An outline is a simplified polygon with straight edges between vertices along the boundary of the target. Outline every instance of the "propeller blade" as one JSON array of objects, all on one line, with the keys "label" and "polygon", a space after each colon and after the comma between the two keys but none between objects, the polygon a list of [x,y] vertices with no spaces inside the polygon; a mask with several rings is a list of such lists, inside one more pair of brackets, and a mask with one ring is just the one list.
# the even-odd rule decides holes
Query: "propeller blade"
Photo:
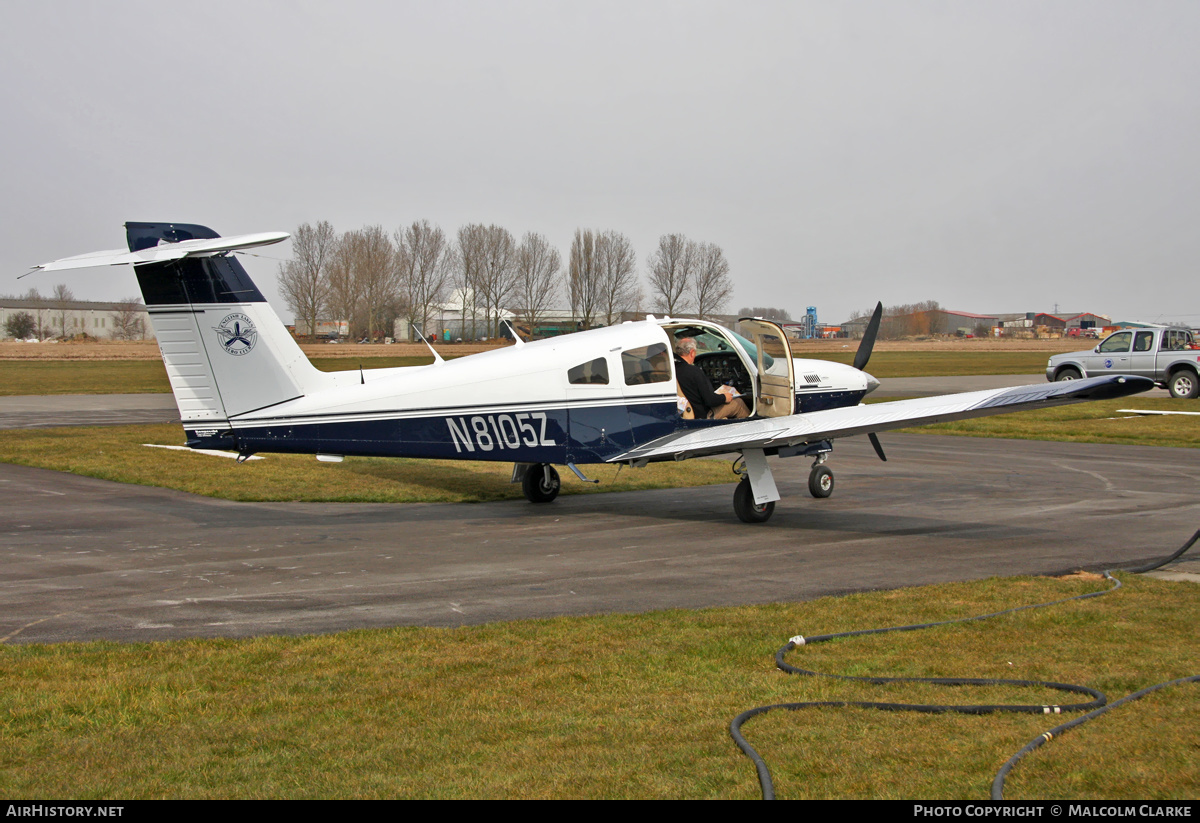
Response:
[{"label": "propeller blade", "polygon": [[876,307],[866,328],[853,362],[853,367],[858,370],[863,370],[870,358],[872,351],[881,322],[883,307],[880,301]]},{"label": "propeller blade", "polygon": [[870,441],[881,461],[887,462],[887,458],[883,450],[880,442],[877,436],[874,432],[869,432],[868,435]]}]

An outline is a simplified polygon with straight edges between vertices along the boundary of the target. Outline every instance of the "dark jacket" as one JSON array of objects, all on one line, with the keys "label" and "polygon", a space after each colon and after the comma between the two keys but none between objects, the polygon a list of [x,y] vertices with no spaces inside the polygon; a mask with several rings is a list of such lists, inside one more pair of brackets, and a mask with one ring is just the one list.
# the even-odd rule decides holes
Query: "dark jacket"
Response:
[{"label": "dark jacket", "polygon": [[712,410],[724,405],[727,401],[725,396],[714,391],[711,381],[700,367],[685,362],[677,357],[675,361],[676,373],[679,385],[685,396],[691,404],[694,413],[697,418],[709,418]]}]

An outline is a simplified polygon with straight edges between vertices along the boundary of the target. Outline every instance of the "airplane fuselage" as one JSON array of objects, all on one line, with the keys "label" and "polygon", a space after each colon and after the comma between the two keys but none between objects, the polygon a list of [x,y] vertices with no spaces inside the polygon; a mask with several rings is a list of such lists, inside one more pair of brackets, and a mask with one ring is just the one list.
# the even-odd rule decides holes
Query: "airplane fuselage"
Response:
[{"label": "airplane fuselage", "polygon": [[[678,408],[670,329],[693,326],[699,321],[648,320],[588,331],[423,366],[322,374],[326,387],[287,401],[228,415],[227,420],[184,420],[190,444],[198,448],[232,448],[244,453],[261,452],[486,460],[519,463],[602,463],[641,444],[676,431],[722,425],[724,421],[683,419]],[[872,380],[862,372],[828,361],[797,360],[796,412],[856,405],[870,388]],[[720,352],[721,357],[738,358],[745,376],[755,368],[745,350]],[[590,367],[581,378],[577,368]],[[222,306],[213,315],[230,312]]]}]

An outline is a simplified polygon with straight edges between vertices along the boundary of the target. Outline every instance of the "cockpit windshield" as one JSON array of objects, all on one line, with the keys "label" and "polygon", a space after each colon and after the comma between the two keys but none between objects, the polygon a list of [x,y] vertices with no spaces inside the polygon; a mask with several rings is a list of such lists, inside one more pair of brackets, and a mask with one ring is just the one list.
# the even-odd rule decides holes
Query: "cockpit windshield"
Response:
[{"label": "cockpit windshield", "polygon": [[[696,341],[698,354],[730,351],[731,347],[728,340],[723,336],[701,327],[689,326],[671,329],[671,334],[676,341],[688,337],[692,338]],[[728,329],[722,328],[724,333],[735,340],[737,344],[748,356],[751,363],[757,363],[757,348],[750,340]],[[763,365],[764,369],[770,369],[775,359],[765,352]]]},{"label": "cockpit windshield", "polygon": [[[736,339],[738,343],[749,356],[753,362],[757,360],[757,348],[751,341],[740,335],[735,332],[728,332]],[[769,370],[772,366],[775,358],[763,351],[763,368]]]}]

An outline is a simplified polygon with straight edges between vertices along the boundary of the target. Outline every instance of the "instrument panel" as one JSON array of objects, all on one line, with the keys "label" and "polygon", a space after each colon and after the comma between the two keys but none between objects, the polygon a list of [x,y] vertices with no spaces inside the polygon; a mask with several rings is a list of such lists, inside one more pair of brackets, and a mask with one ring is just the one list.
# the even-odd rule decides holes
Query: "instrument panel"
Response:
[{"label": "instrument panel", "polygon": [[742,394],[752,394],[750,377],[738,356],[732,353],[715,352],[696,355],[695,364],[701,368],[712,383],[714,388],[726,383],[730,384]]}]

